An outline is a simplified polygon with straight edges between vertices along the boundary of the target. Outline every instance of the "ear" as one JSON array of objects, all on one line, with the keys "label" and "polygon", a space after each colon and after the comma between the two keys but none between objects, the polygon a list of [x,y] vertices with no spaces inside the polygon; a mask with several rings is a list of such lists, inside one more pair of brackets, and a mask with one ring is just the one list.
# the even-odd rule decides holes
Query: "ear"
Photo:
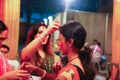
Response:
[{"label": "ear", "polygon": [[73,39],[71,37],[68,42],[68,45],[71,46],[73,45]]}]

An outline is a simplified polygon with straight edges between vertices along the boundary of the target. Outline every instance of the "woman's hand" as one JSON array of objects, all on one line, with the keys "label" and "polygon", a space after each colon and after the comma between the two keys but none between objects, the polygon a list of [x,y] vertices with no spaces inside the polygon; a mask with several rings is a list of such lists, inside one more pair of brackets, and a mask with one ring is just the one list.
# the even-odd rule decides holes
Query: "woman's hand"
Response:
[{"label": "woman's hand", "polygon": [[14,71],[10,71],[5,74],[6,75],[8,80],[18,80],[27,78],[29,78],[27,77],[31,75],[27,72],[29,71],[23,70],[12,70]]},{"label": "woman's hand", "polygon": [[57,74],[58,74],[59,70],[60,71],[62,67],[62,62],[60,61],[55,63],[54,63],[52,68],[54,73]]},{"label": "woman's hand", "polygon": [[20,69],[22,69],[30,71],[35,71],[38,67],[29,62],[23,62],[19,68]]},{"label": "woman's hand", "polygon": [[48,27],[47,30],[49,34],[50,34],[59,29],[60,27],[60,22],[58,20],[54,20]]},{"label": "woman's hand", "polygon": [[43,33],[38,36],[38,38],[41,42],[42,44],[46,44],[47,41],[49,37],[47,37],[55,31],[59,29],[60,28],[60,24],[58,20],[54,20]]},{"label": "woman's hand", "polygon": [[20,65],[20,69],[24,69],[29,71],[33,71],[37,72],[37,73],[40,77],[44,77],[46,75],[46,71],[34,65],[29,62],[23,62],[21,66]]}]

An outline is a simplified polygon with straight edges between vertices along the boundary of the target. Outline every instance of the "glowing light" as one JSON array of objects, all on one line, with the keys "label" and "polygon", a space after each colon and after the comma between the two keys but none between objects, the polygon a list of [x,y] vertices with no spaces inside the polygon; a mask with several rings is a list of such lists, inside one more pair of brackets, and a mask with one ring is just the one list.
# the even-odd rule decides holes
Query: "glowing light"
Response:
[{"label": "glowing light", "polygon": [[74,1],[72,0],[66,0],[66,10],[67,10],[70,3]]},{"label": "glowing light", "polygon": [[48,17],[49,23],[49,24],[53,21],[53,17],[51,16]]},{"label": "glowing light", "polygon": [[71,2],[73,0],[66,0],[66,2]]},{"label": "glowing light", "polygon": [[46,18],[43,19],[43,20],[46,25],[47,25],[47,21],[48,22]]}]

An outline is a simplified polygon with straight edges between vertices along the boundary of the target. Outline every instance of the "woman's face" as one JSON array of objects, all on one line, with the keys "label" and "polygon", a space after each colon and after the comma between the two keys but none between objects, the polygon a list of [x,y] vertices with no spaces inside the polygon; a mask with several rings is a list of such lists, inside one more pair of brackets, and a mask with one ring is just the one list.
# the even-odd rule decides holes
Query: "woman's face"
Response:
[{"label": "woman's face", "polygon": [[40,26],[38,29],[38,31],[34,38],[36,38],[42,33],[43,33],[44,30],[45,32],[46,28],[45,26]]},{"label": "woman's face", "polygon": [[[44,32],[46,29],[46,27],[44,26],[40,26],[38,30],[38,32],[35,36],[36,39],[38,36],[40,36],[40,34]],[[42,43],[43,45],[47,43],[48,39],[48,36],[47,36]]]},{"label": "woman's face", "polygon": [[45,26],[41,26],[40,28],[39,26],[38,33],[40,34],[47,29],[46,28]]},{"label": "woman's face", "polygon": [[67,43],[63,35],[61,34],[59,34],[59,38],[58,45],[60,48],[63,55],[66,55],[68,50],[67,45]]}]

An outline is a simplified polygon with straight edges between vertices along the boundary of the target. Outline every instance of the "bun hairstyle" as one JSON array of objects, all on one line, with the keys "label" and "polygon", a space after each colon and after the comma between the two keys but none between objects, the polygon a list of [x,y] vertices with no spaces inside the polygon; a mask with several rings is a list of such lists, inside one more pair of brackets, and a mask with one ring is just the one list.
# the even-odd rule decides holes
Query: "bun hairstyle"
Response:
[{"label": "bun hairstyle", "polygon": [[84,46],[87,34],[87,33],[84,27],[78,22],[72,21],[70,21],[64,25],[60,28],[60,32],[64,37],[66,40],[67,42],[71,37],[73,40],[73,44],[76,48],[80,50],[79,54],[79,58],[81,61],[85,71],[86,80],[93,80],[95,74],[90,64],[91,58],[90,59],[91,49],[89,47],[85,47],[84,50],[82,50],[80,49],[84,47],[82,46]]}]

